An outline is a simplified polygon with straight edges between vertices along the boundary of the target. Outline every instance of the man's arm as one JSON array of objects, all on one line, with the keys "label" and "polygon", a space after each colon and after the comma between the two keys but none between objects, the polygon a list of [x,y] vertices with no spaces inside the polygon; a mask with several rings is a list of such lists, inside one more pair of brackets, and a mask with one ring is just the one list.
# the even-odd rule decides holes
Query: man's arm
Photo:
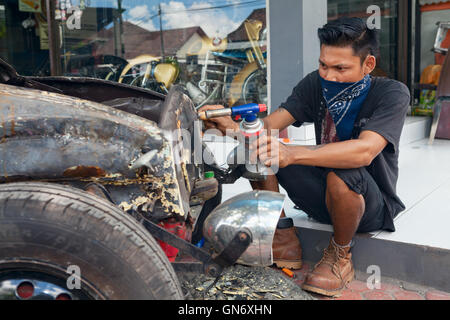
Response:
[{"label": "man's arm", "polygon": [[278,166],[282,168],[291,165],[300,165],[315,166],[342,169],[349,169],[362,167],[370,165],[374,158],[387,146],[388,142],[383,136],[373,131],[366,130],[361,133],[358,139],[350,140],[323,145],[315,146],[287,146],[280,143],[277,138],[265,135],[261,137],[251,145],[251,149],[257,151],[252,153],[251,159],[254,161],[258,156],[266,166]]},{"label": "man's arm", "polygon": [[280,107],[272,113],[265,118],[263,119],[264,123],[264,128],[269,131],[272,130],[279,130],[279,131],[283,130],[292,124],[296,121],[294,117],[285,109],[281,107]]},{"label": "man's arm", "polygon": [[357,139],[350,140],[323,145],[307,147],[299,146],[292,146],[289,152],[291,157],[290,164],[306,165],[342,169],[358,168],[370,165],[375,157],[387,146],[388,142],[384,137],[377,133],[372,131],[363,131]]}]

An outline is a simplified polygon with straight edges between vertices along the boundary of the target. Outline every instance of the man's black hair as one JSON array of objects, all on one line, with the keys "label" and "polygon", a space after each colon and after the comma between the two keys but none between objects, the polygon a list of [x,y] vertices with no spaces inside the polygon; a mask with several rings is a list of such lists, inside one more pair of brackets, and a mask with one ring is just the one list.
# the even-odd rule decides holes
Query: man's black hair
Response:
[{"label": "man's black hair", "polygon": [[318,29],[318,34],[321,45],[326,45],[330,46],[343,47],[351,46],[354,50],[354,54],[361,57],[361,63],[363,63],[365,59],[369,54],[378,57],[379,51],[379,46],[378,33],[376,29],[369,29],[366,23],[363,19],[352,17],[344,17],[329,22],[321,28]]}]

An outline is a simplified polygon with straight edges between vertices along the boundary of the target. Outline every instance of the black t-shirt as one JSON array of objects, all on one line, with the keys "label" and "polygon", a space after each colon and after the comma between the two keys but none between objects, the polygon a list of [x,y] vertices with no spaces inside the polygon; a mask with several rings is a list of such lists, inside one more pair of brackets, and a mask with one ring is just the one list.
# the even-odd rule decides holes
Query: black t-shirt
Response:
[{"label": "black t-shirt", "polygon": [[[393,219],[406,208],[397,195],[396,189],[398,174],[399,141],[410,102],[410,95],[409,90],[405,85],[398,81],[385,78],[372,77],[371,87],[368,95],[356,119],[352,133],[352,139],[357,139],[361,131],[368,130],[376,132],[384,137],[388,141],[388,145],[366,168],[374,179],[381,191],[386,205],[384,229],[390,231],[395,231]],[[323,97],[318,71],[315,71],[304,78],[293,90],[292,94],[280,107],[285,109],[297,120],[293,125],[299,127],[305,122],[314,122],[317,145],[321,143],[322,125],[326,111],[326,103]]]}]

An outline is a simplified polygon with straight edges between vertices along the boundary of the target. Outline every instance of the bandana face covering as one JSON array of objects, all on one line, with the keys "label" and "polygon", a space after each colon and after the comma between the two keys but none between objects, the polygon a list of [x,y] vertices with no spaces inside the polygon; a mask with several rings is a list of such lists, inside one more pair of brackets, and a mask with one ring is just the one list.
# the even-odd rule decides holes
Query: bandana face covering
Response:
[{"label": "bandana face covering", "polygon": [[370,89],[371,81],[370,75],[366,75],[361,81],[353,83],[347,83],[328,81],[320,77],[322,87],[323,97],[325,98],[329,112],[335,124],[338,137],[342,141],[350,139],[355,120],[367,96]]}]

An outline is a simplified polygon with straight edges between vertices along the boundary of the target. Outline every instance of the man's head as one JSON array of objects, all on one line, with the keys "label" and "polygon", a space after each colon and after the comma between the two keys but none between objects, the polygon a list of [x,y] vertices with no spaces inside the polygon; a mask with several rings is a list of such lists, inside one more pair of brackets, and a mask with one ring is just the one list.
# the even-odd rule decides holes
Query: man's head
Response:
[{"label": "man's head", "polygon": [[348,18],[347,17],[331,21],[318,30],[318,34],[321,46],[321,52],[319,60],[319,72],[322,78],[330,81],[345,82],[356,82],[361,80],[366,75],[371,73],[376,65],[376,56],[378,55],[379,45],[377,31],[374,29],[369,29],[365,21],[359,18]]}]

